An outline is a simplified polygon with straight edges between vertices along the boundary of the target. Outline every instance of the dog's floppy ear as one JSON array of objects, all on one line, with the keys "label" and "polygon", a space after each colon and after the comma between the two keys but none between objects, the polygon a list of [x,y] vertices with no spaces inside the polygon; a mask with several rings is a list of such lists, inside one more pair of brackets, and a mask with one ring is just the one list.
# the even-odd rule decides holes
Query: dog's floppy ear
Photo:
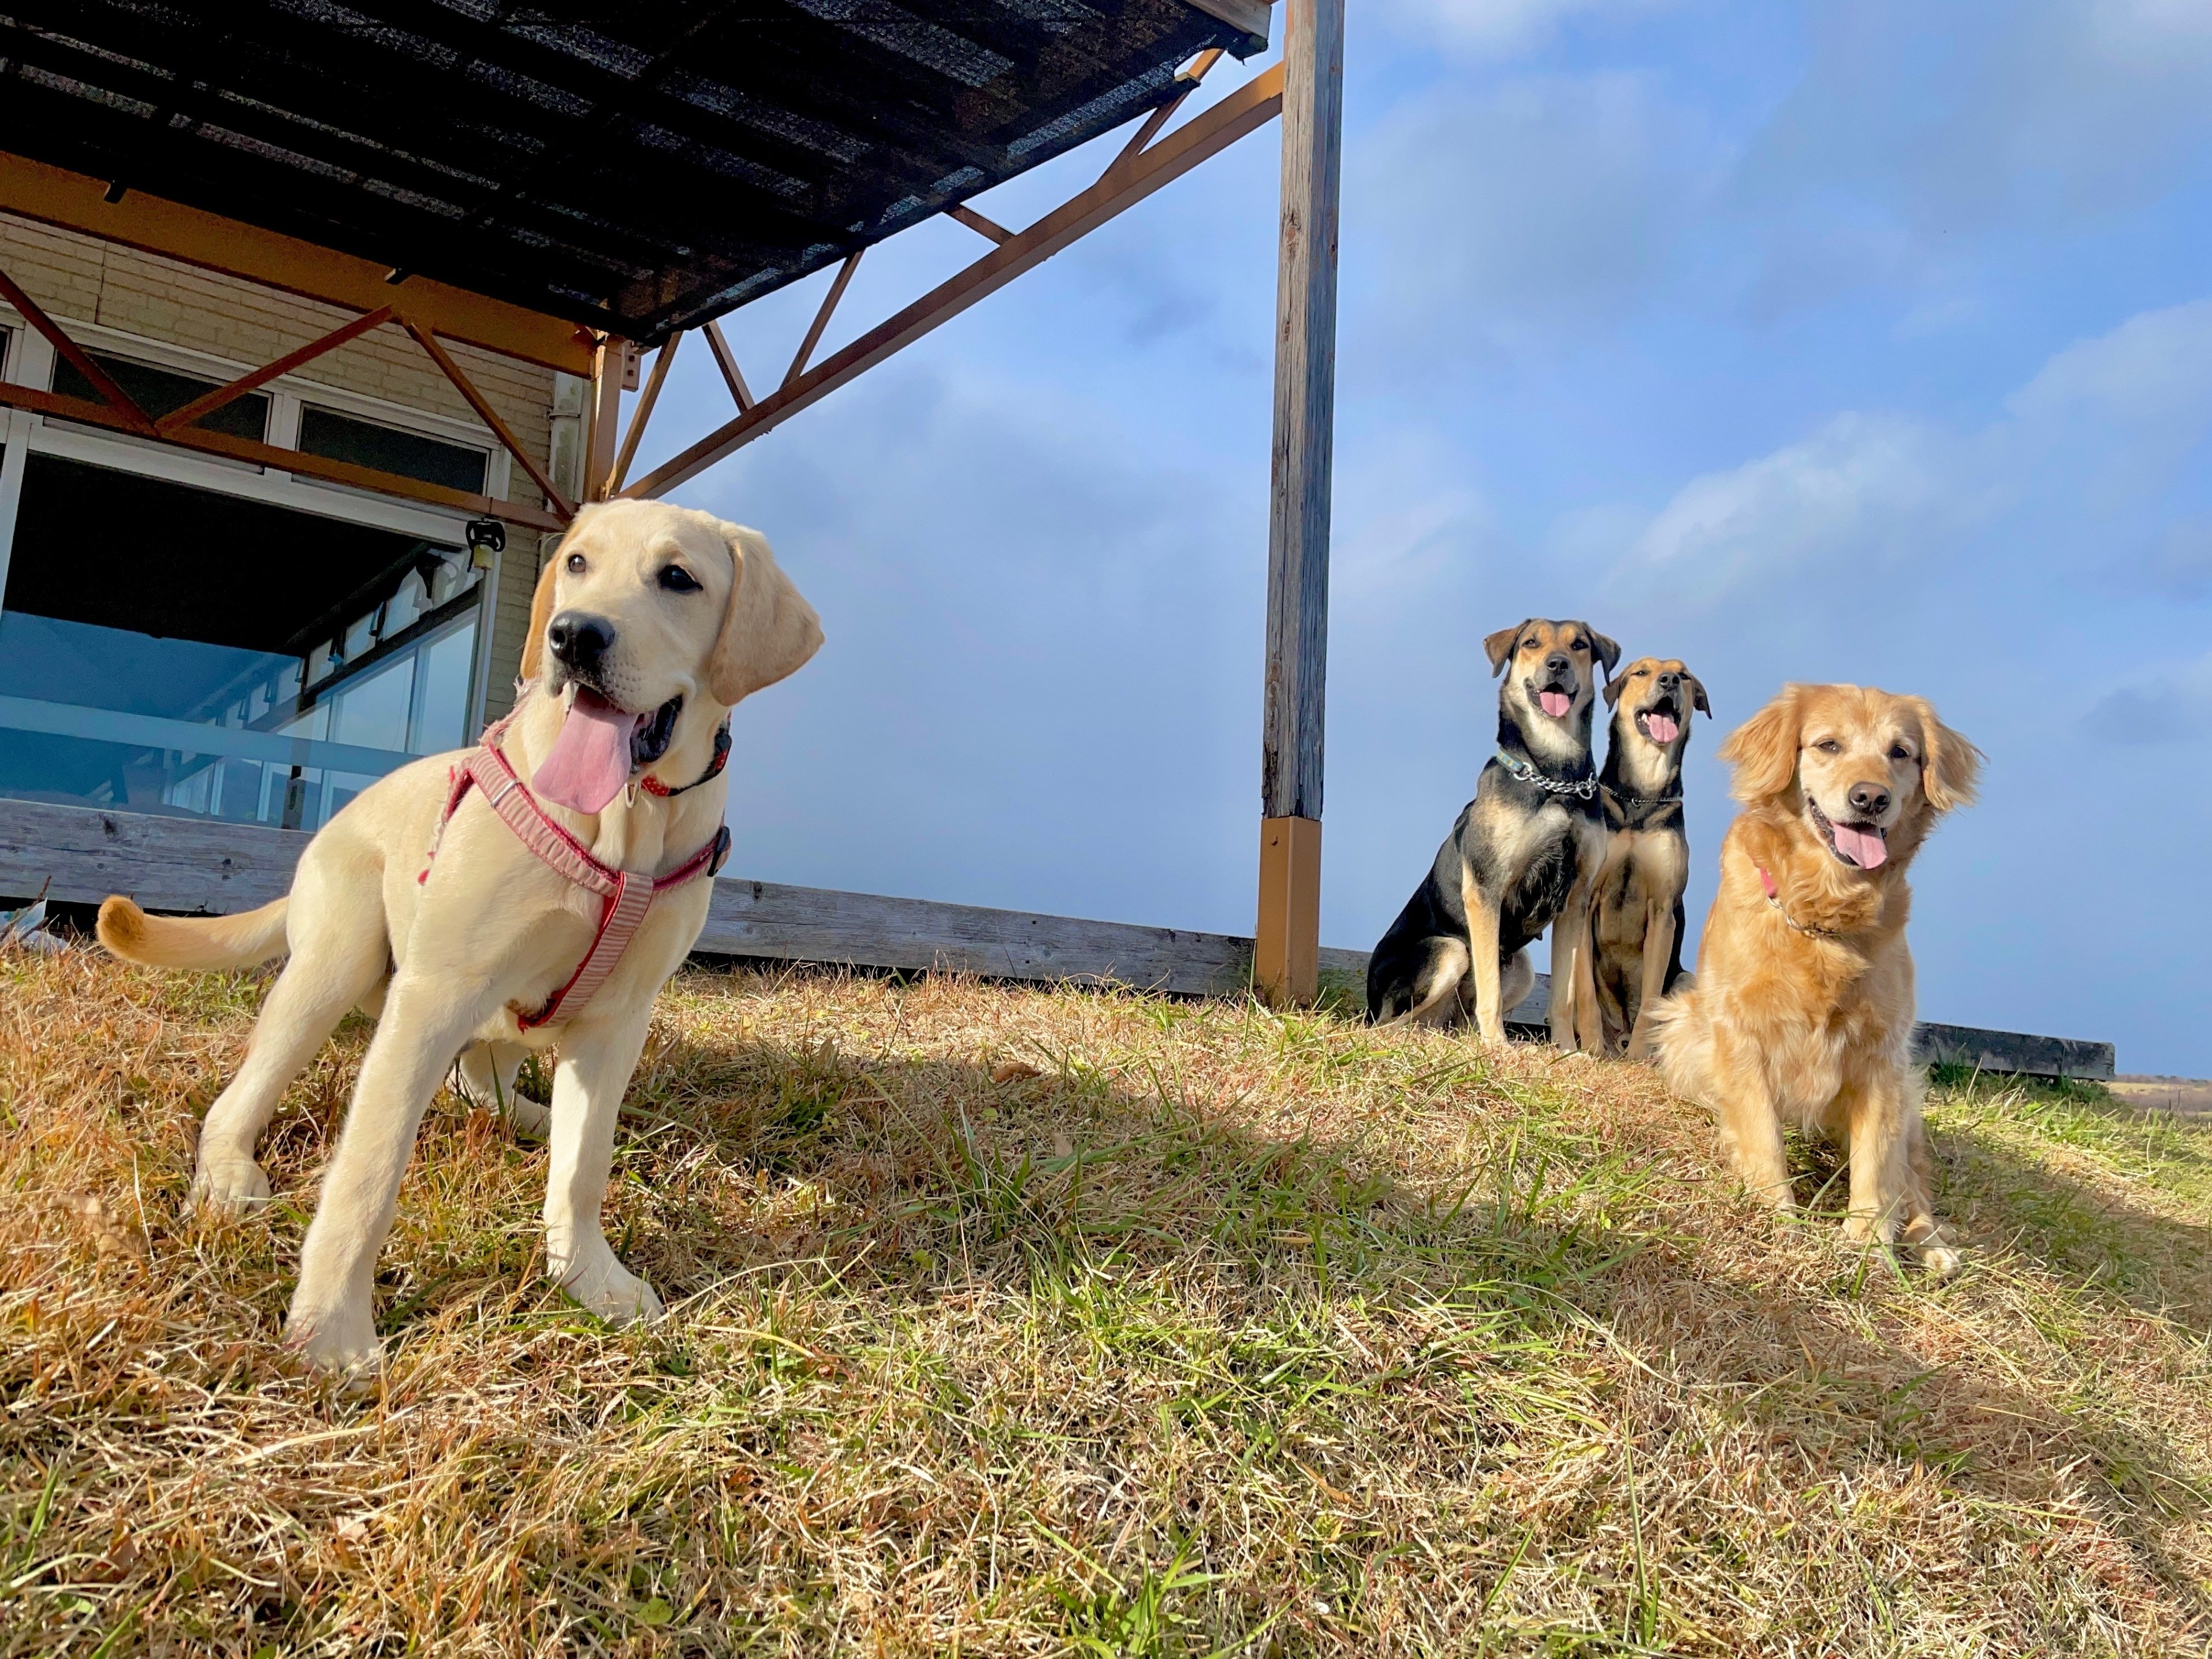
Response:
[{"label": "dog's floppy ear", "polygon": [[1528,620],[1511,628],[1498,631],[1486,637],[1483,643],[1492,666],[1493,678],[1502,673],[1521,634],[1528,626]]},{"label": "dog's floppy ear", "polygon": [[1801,738],[1802,687],[1791,684],[1748,721],[1731,732],[1718,750],[1719,757],[1735,768],[1730,791],[1737,799],[1753,804],[1783,794],[1790,787],[1796,775]]},{"label": "dog's floppy ear", "polygon": [[1691,690],[1693,709],[1705,714],[1710,720],[1712,717],[1712,713],[1706,692],[1700,680],[1695,676],[1685,672],[1683,678]]},{"label": "dog's floppy ear", "polygon": [[748,695],[790,676],[814,655],[824,639],[817,614],[776,563],[766,540],[757,531],[723,522],[719,526],[733,557],[733,581],[722,627],[708,660],[708,683],[710,694],[725,706],[732,706]]},{"label": "dog's floppy ear", "polygon": [[1939,813],[1973,803],[1977,797],[1979,772],[1985,757],[1978,748],[1958,732],[1942,723],[1926,698],[1914,696],[1900,699],[1917,714],[1922,728],[1924,749],[1922,777],[1923,793],[1932,808]]},{"label": "dog's floppy ear", "polygon": [[1625,686],[1625,680],[1617,678],[1606,680],[1602,689],[1603,698],[1609,708],[1616,707]]},{"label": "dog's floppy ear", "polygon": [[524,681],[536,681],[542,672],[545,635],[552,614],[555,590],[567,538],[547,558],[541,570],[534,592],[528,629],[524,641],[519,675]]},{"label": "dog's floppy ear", "polygon": [[1581,625],[1590,638],[1597,655],[1603,665],[1605,672],[1609,676],[1619,663],[1622,654],[1622,648],[1617,642],[1591,628],[1585,623]]}]

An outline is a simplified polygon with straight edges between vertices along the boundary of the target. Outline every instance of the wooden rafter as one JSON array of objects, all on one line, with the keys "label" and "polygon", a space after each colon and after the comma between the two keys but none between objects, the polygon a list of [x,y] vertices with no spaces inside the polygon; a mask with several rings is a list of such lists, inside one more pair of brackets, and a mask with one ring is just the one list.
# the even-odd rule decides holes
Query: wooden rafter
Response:
[{"label": "wooden rafter", "polygon": [[609,496],[619,492],[672,366],[682,334],[672,334],[656,352],[653,365],[641,392],[639,404],[627,428],[605,492]]},{"label": "wooden rafter", "polygon": [[856,250],[844,260],[793,357],[781,385],[787,389],[799,378],[839,304],[860,260],[862,250]]},{"label": "wooden rafter", "polygon": [[1279,64],[1259,75],[1029,228],[873,329],[794,378],[622,492],[626,498],[655,497],[675,488],[929,332],[1275,117],[1281,106],[1283,79]]},{"label": "wooden rafter", "polygon": [[734,356],[717,321],[709,321],[703,326],[708,343],[736,405],[741,413],[750,409],[755,402]]},{"label": "wooden rafter", "polygon": [[216,410],[392,319],[392,307],[386,307],[355,319],[287,355],[211,391],[198,398],[158,419],[156,424],[165,435],[179,428],[190,427]]},{"label": "wooden rafter", "polygon": [[[168,445],[479,517],[495,517],[517,526],[542,531],[558,531],[565,526],[562,520],[540,508],[438,485],[375,469],[194,427],[157,435]],[[21,408],[49,416],[143,436],[149,435],[105,404],[0,381],[0,405]]]},{"label": "wooden rafter", "polygon": [[441,337],[580,376],[591,373],[592,336],[573,322],[419,276],[406,277],[396,302],[388,266],[131,190],[118,202],[106,202],[106,182],[10,155],[0,154],[0,210],[360,313],[390,305]]},{"label": "wooden rafter", "polygon": [[123,428],[147,436],[156,434],[156,423],[134,399],[11,279],[0,271],[0,297],[4,297],[52,347],[95,388],[106,405],[120,416]]},{"label": "wooden rafter", "polygon": [[1194,81],[1181,87],[1172,96],[1152,111],[1109,164],[1109,173],[1123,167],[1143,153],[1163,126],[1179,110],[1197,83]]},{"label": "wooden rafter", "polygon": [[574,508],[555,486],[540,465],[520,442],[506,423],[438,340],[434,332],[412,319],[403,319],[404,325],[516,461],[520,463],[563,522],[574,517]]},{"label": "wooden rafter", "polygon": [[1012,240],[1013,234],[964,204],[957,204],[945,210],[946,216],[996,244],[1002,245]]}]

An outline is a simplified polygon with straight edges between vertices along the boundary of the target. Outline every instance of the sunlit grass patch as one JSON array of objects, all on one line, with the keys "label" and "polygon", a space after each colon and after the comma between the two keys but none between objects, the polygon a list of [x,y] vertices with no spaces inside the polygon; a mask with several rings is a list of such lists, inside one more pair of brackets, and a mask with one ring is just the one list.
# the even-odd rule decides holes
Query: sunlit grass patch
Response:
[{"label": "sunlit grass patch", "polygon": [[[1170,1654],[1706,1652],[2150,1654],[2203,1650],[2212,1611],[2212,1383],[2204,1302],[2209,1129],[2119,1107],[2097,1091],[1939,1076],[1932,1097],[1944,1211],[1969,1245],[1969,1269],[1947,1285],[1841,1243],[1832,1211],[1784,1223],[1750,1205],[1717,1165],[1709,1127],[1640,1069],[1521,1048],[1492,1059],[1453,1035],[1372,1031],[1340,1015],[958,982],[691,972],[665,994],[623,1117],[608,1232],[672,1305],[655,1328],[611,1334],[547,1290],[537,1229],[546,1154],[444,1096],[428,1116],[378,1285],[390,1370],[380,1396],[349,1405],[292,1370],[276,1339],[315,1181],[369,1031],[353,1024],[292,1091],[266,1146],[279,1201],[242,1222],[182,1214],[195,1121],[242,1051],[261,979],[168,977],[72,957],[0,963],[0,1630],[12,1651]],[[85,1222],[84,1196],[145,1234],[143,1257]]]}]

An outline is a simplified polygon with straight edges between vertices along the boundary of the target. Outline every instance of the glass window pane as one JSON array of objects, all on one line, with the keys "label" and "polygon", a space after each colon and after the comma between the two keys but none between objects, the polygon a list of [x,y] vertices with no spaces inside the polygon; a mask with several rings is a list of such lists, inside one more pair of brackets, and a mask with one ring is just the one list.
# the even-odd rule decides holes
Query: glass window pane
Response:
[{"label": "glass window pane", "polygon": [[469,713],[469,690],[476,636],[474,618],[444,633],[422,647],[422,671],[414,738],[409,746],[416,754],[440,753],[464,747]]},{"label": "glass window pane", "polygon": [[487,457],[483,451],[442,441],[308,404],[302,408],[298,448],[305,452],[473,493],[481,493],[485,486]]},{"label": "glass window pane", "polygon": [[[0,625],[0,795],[316,829],[327,810],[405,760],[415,742],[457,747],[466,720],[476,577],[459,549],[37,453],[29,457]],[[155,544],[117,544],[103,529],[111,521],[160,525]],[[426,608],[439,593],[460,613],[434,624]]]},{"label": "glass window pane", "polygon": [[[213,389],[220,382],[146,365],[95,351],[86,354],[146,411],[158,418],[185,405]],[[265,394],[250,393],[236,398],[192,423],[196,427],[256,441],[264,439],[269,401]],[[57,393],[102,402],[99,391],[75,366],[57,355],[52,389]]]},{"label": "glass window pane", "polygon": [[332,696],[331,722],[334,741],[358,746],[399,751],[406,750],[414,667],[410,657],[402,655],[343,687]]}]

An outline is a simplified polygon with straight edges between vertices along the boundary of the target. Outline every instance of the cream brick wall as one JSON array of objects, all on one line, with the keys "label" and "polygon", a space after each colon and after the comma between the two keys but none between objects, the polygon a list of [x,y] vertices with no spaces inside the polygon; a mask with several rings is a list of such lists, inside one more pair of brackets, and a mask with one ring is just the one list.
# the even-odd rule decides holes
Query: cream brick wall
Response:
[{"label": "cream brick wall", "polygon": [[[244,368],[273,360],[343,325],[353,313],[70,232],[0,214],[0,267],[58,321],[82,321],[222,358]],[[294,377],[469,422],[495,443],[459,392],[402,329],[388,325],[311,362]],[[449,342],[451,354],[524,446],[544,465],[553,459],[556,376],[552,370]],[[541,555],[538,536],[515,529],[504,550],[487,688],[486,718],[494,720],[508,709]],[[520,465],[511,466],[507,500],[537,505],[540,499]]]}]

